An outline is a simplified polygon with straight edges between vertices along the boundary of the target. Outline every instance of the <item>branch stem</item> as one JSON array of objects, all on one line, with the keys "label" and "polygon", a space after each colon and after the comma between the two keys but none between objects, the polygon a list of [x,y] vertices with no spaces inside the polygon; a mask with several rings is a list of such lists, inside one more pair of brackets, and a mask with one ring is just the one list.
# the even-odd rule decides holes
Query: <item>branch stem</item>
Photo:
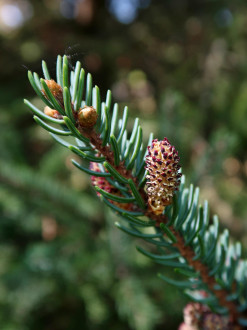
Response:
[{"label": "branch stem", "polygon": [[[194,260],[195,254],[193,250],[190,246],[186,246],[184,239],[180,233],[175,230],[173,226],[169,226],[170,230],[175,237],[176,241],[173,245],[175,246],[183,257],[188,263],[191,266],[198,272],[199,272],[202,280],[208,287],[211,292],[219,299],[220,305],[226,307],[229,311],[231,321],[235,324],[239,315],[236,306],[233,302],[227,300],[227,296],[231,293],[223,289],[219,290],[216,290],[215,287],[217,284],[213,276],[209,276],[209,271],[208,267],[198,260]],[[162,215],[154,215],[150,210],[146,212],[147,216],[153,220],[155,220],[158,227],[162,223],[166,224],[167,220],[166,216]],[[232,289],[234,292],[234,283]]]},{"label": "branch stem", "polygon": [[[143,188],[139,189],[138,187],[138,183],[137,178],[133,176],[131,170],[127,170],[125,166],[124,161],[120,161],[118,166],[115,165],[114,156],[113,152],[110,147],[110,146],[107,145],[103,146],[102,141],[102,140],[99,135],[99,134],[96,133],[94,129],[86,129],[82,127],[81,126],[77,119],[76,124],[77,128],[81,133],[83,136],[87,137],[94,146],[99,152],[101,154],[105,157],[106,161],[110,163],[110,165],[116,169],[120,174],[128,180],[128,179],[132,179],[137,189],[141,195],[146,204],[147,200],[147,196]],[[74,113],[75,117],[76,113]]]}]

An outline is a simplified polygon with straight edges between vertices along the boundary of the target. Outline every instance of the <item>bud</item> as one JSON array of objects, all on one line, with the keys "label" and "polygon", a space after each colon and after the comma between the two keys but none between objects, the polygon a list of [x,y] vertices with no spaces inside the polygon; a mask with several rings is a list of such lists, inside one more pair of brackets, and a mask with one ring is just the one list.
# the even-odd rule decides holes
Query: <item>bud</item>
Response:
[{"label": "bud", "polygon": [[[110,184],[105,177],[91,176],[92,185],[97,186],[101,189],[107,192],[120,197],[123,197],[119,190]],[[134,206],[130,203],[120,203],[115,201],[109,200],[112,204],[116,205],[116,206],[125,210],[132,210],[132,206]],[[96,172],[100,172],[100,170],[98,164],[93,162],[90,162],[90,169]],[[101,195],[98,191],[97,194],[100,198]]]},{"label": "bud", "polygon": [[44,112],[46,115],[56,119],[62,119],[62,116],[58,111],[47,106],[44,108]]},{"label": "bud", "polygon": [[188,303],[185,307],[183,311],[184,317],[184,322],[180,325],[179,330],[200,330],[198,329],[207,330],[230,330],[239,329],[237,325],[236,327],[229,322],[229,317],[227,316],[219,315],[211,312],[208,306],[198,303]]},{"label": "bud", "polygon": [[148,202],[154,214],[158,215],[163,213],[165,206],[172,204],[172,199],[175,192],[178,188],[180,184],[181,173],[178,173],[180,168],[179,161],[178,153],[175,149],[169,142],[167,138],[165,138],[161,141],[156,140],[158,139],[153,140],[151,147],[148,147],[148,154],[146,157],[146,168],[149,173],[146,177],[147,179],[146,187],[146,191],[148,195]]},{"label": "bud", "polygon": [[208,311],[207,307],[199,303],[188,303],[185,307],[183,311],[184,319],[184,323],[192,328],[194,328],[193,327],[197,329],[203,314],[206,311]]},{"label": "bud", "polygon": [[[53,80],[52,79],[50,80],[45,80],[45,82],[47,86],[51,92],[52,94],[55,98],[60,104],[62,106],[64,105],[63,98],[63,92],[62,87]],[[45,96],[47,99],[47,96],[44,90],[42,90],[42,92]]]},{"label": "bud", "polygon": [[85,128],[89,128],[93,127],[96,123],[98,116],[97,112],[95,108],[91,106],[84,106],[84,108],[80,108],[78,114],[78,120],[81,126]]},{"label": "bud", "polygon": [[179,330],[198,330],[198,329],[197,325],[196,327],[188,325],[187,324],[183,322],[184,323],[181,323],[178,329]]},{"label": "bud", "polygon": [[228,319],[226,317],[216,314],[212,313],[208,313],[204,316],[201,327],[204,330],[225,330],[234,329],[233,327],[229,327],[228,323]]}]

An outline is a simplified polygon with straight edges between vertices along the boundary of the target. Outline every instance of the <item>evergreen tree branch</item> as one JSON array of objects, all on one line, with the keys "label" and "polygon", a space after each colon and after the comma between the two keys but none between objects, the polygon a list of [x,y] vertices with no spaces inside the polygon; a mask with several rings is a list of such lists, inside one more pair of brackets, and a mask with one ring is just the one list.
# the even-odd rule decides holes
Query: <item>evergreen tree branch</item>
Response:
[{"label": "evergreen tree branch", "polygon": [[132,171],[127,169],[124,161],[120,161],[119,165],[115,165],[114,155],[109,145],[107,145],[103,146],[102,141],[99,134],[96,133],[94,129],[88,129],[82,128],[77,119],[76,124],[77,128],[80,132],[82,134],[89,139],[92,145],[94,145],[95,149],[97,149],[99,153],[105,157],[105,158],[114,169],[121,175],[128,180],[128,179],[132,179],[134,182],[136,187],[139,191],[141,195],[145,202],[147,200],[147,196],[143,188],[139,189],[138,184],[138,179],[132,175]]},{"label": "evergreen tree branch", "polygon": [[[187,262],[198,274],[201,278],[203,282],[207,285],[210,290],[218,299],[221,306],[225,306],[229,311],[231,321],[235,324],[237,320],[241,315],[237,310],[237,306],[232,302],[228,300],[229,292],[234,292],[236,289],[236,283],[234,282],[232,283],[231,290],[227,291],[223,289],[217,290],[215,288],[218,284],[213,276],[209,276],[210,271],[207,266],[206,266],[199,260],[195,260],[196,256],[195,252],[190,246],[186,246],[185,241],[181,234],[175,230],[173,226],[169,226],[169,228],[176,239],[176,243],[175,241],[172,246],[176,247],[181,255]],[[148,212],[145,214],[151,218],[151,219],[156,221],[157,224],[167,224],[167,218],[162,215],[156,216],[150,212]]]},{"label": "evergreen tree branch", "polygon": [[[34,113],[36,122],[50,132],[59,143],[71,150],[83,159],[90,161],[90,169],[85,168],[75,161],[72,162],[81,170],[92,175],[92,182],[98,194],[107,205],[120,215],[127,224],[117,223],[118,228],[129,234],[140,238],[156,246],[161,254],[157,255],[138,247],[138,250],[160,264],[174,268],[184,276],[189,277],[189,281],[175,281],[162,275],[161,278],[178,287],[185,289],[192,299],[208,305],[219,314],[229,314],[232,322],[236,324],[247,325],[243,312],[247,310],[247,261],[241,258],[241,243],[230,244],[227,230],[219,235],[219,223],[217,217],[213,217],[213,222],[209,223],[209,213],[207,204],[199,206],[199,189],[194,187],[186,188],[180,169],[178,153],[165,137],[162,141],[150,139],[146,151],[142,142],[142,130],[136,118],[130,138],[128,140],[126,128],[128,116],[128,108],[124,109],[123,117],[118,120],[118,105],[113,105],[113,117],[110,116],[111,102],[111,92],[108,91],[105,102],[101,102],[98,86],[92,87],[92,76],[88,74],[86,80],[84,71],[78,63],[72,75],[71,86],[69,86],[67,57],[58,57],[57,66],[57,79],[60,85],[52,80],[39,80],[38,75],[29,73],[29,80],[38,95],[50,108],[46,107],[43,113],[29,102],[24,101]],[[77,145],[73,145],[57,135],[74,136]],[[60,125],[61,129],[57,129],[41,120],[40,117],[49,122]],[[206,297],[198,298],[193,294],[197,292],[206,292]],[[44,76],[49,78],[49,73],[43,62]],[[142,231],[146,227],[152,228],[152,232]],[[150,220],[143,220],[144,216]]]}]

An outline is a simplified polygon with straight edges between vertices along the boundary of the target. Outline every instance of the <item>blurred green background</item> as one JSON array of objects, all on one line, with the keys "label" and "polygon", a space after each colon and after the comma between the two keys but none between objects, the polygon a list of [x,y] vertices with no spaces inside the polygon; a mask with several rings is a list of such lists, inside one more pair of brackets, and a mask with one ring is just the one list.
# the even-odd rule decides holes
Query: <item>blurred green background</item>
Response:
[{"label": "blurred green background", "polygon": [[24,96],[42,108],[27,79],[27,69],[41,73],[41,60],[45,58],[55,78],[56,55],[68,54],[71,68],[79,59],[86,70],[92,74],[104,97],[108,88],[112,89],[114,99],[122,105],[129,105],[132,118],[139,116],[144,129],[145,139],[152,130],[157,138],[167,137],[179,150],[183,170],[188,180],[200,186],[201,197],[209,200],[212,213],[219,214],[222,228],[229,228],[233,238],[241,240],[247,250],[247,225],[245,221],[247,210],[247,154],[247,7],[245,1],[152,0],[0,0],[0,155],[0,330],[135,329],[139,330],[160,329],[176,329],[182,320],[182,310],[187,301],[178,291],[157,278],[157,271],[173,276],[173,272],[153,263],[136,252],[135,246],[140,243],[117,230],[113,224],[117,219],[115,215],[103,207],[90,186],[90,179],[71,165],[71,154],[53,141],[49,134],[35,124],[29,111],[23,104]]}]

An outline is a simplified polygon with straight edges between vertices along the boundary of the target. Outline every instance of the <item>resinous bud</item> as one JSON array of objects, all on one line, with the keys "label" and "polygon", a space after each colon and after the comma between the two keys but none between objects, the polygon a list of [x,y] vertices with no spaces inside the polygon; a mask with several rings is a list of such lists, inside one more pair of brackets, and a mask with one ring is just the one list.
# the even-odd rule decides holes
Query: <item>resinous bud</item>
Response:
[{"label": "resinous bud", "polygon": [[95,108],[91,106],[84,106],[84,108],[80,108],[78,114],[78,120],[80,124],[83,128],[91,128],[96,124],[98,116],[97,112]]},{"label": "resinous bud", "polygon": [[50,117],[57,119],[62,119],[62,115],[56,110],[49,107],[50,106],[45,106],[44,111],[45,114]]},{"label": "resinous bud", "polygon": [[[57,84],[55,80],[49,79],[51,80],[44,80],[47,86],[56,100],[57,100],[60,104],[62,107],[64,103],[63,100],[63,91],[62,87],[58,84]],[[42,92],[46,98],[48,98],[44,90],[42,90]]]}]

